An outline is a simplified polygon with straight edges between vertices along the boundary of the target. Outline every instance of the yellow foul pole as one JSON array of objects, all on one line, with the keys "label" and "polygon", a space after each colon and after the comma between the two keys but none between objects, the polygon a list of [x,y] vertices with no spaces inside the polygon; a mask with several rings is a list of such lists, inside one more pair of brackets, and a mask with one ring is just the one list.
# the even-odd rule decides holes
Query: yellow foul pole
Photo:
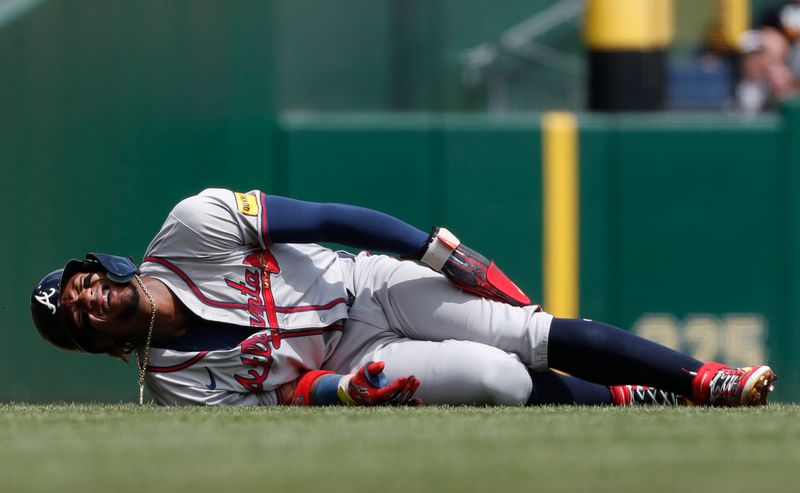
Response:
[{"label": "yellow foul pole", "polygon": [[579,317],[579,180],[577,126],[575,114],[564,112],[552,112],[544,115],[542,122],[543,148],[543,238],[544,309],[557,317],[574,318]]}]

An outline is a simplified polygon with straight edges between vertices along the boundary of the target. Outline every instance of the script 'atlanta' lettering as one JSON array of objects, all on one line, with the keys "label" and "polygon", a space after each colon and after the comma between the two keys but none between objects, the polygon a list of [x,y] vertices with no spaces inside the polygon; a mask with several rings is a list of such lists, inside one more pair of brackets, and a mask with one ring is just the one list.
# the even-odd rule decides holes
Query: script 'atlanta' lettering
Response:
[{"label": "script 'atlanta' lettering", "polygon": [[257,327],[278,327],[274,298],[271,287],[270,274],[280,272],[277,260],[268,250],[261,250],[246,257],[243,264],[253,267],[246,268],[243,282],[234,281],[229,279],[225,279],[227,285],[241,293],[247,299],[247,307],[250,317],[250,325]]},{"label": "script 'atlanta' lettering", "polygon": [[263,386],[269,375],[271,365],[273,360],[272,355],[272,350],[280,347],[281,343],[280,333],[278,329],[268,329],[267,331],[256,334],[250,337],[239,344],[241,348],[241,354],[240,359],[243,364],[254,367],[249,369],[246,375],[235,374],[234,377],[248,392],[259,393],[263,392]]}]

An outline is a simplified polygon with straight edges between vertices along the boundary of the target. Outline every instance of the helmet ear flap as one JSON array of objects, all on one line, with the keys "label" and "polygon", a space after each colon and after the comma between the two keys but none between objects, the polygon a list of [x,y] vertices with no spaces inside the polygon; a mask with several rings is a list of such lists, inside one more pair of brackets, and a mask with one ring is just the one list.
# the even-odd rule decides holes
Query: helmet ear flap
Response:
[{"label": "helmet ear flap", "polygon": [[100,266],[95,268],[100,271],[104,271],[109,279],[115,282],[124,283],[130,281],[138,272],[138,268],[131,258],[98,253],[88,253],[84,262],[94,266]]}]

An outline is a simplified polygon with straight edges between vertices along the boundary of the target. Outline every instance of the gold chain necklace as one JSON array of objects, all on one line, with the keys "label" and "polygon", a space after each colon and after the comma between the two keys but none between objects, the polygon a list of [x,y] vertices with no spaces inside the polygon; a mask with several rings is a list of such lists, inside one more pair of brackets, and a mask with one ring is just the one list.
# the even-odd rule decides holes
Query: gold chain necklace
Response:
[{"label": "gold chain necklace", "polygon": [[144,349],[144,352],[140,349],[138,353],[137,361],[139,369],[139,376],[138,380],[139,390],[139,405],[143,405],[143,398],[145,374],[147,366],[149,362],[149,356],[151,340],[154,325],[156,310],[156,304],[152,296],[139,276],[135,275],[136,280],[149,300],[151,307],[151,314],[148,332]]}]

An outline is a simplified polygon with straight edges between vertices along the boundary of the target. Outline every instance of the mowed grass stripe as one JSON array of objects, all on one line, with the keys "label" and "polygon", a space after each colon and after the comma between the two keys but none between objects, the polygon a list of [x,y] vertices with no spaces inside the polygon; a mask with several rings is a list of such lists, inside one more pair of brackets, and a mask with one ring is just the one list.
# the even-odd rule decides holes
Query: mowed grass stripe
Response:
[{"label": "mowed grass stripe", "polygon": [[141,407],[130,405],[8,405],[0,405],[0,488],[4,491],[102,491],[125,492],[162,491],[222,492],[233,491],[425,492],[566,491],[752,491],[756,490],[797,491],[800,480],[800,406],[779,405],[756,409],[587,408],[583,407],[507,408],[439,407],[406,409],[322,408],[250,408],[242,409]]}]

